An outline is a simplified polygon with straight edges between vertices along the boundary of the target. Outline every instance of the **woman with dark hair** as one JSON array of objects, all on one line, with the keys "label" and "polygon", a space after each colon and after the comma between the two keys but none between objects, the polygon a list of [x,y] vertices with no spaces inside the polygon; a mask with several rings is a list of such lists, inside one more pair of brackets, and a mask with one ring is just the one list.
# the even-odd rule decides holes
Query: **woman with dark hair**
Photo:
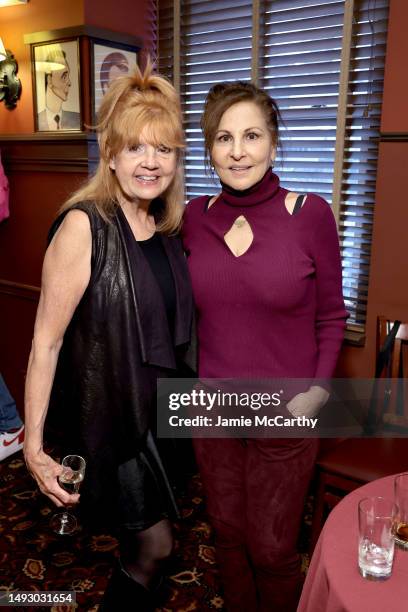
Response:
[{"label": "woman with dark hair", "polygon": [[106,92],[111,83],[119,76],[123,76],[129,72],[129,64],[125,55],[120,52],[112,52],[105,57],[100,68],[100,82],[103,96]]},{"label": "woman with dark hair", "polygon": [[[199,350],[199,376],[208,379],[311,379],[316,381],[289,397],[286,406],[288,416],[314,416],[327,400],[328,393],[318,380],[332,377],[342,341],[346,315],[342,296],[339,246],[335,222],[329,206],[319,195],[292,193],[280,186],[278,177],[272,170],[278,144],[279,110],[266,92],[249,83],[234,82],[215,85],[208,94],[202,119],[206,153],[221,181],[222,191],[216,197],[203,196],[190,201],[186,210],[183,234],[197,310]],[[194,439],[196,455],[205,490],[210,518],[215,531],[217,554],[224,585],[227,610],[235,612],[293,612],[296,608],[301,586],[300,564],[296,546],[303,506],[317,453],[317,440],[301,438],[281,439],[228,439]]]},{"label": "woman with dark hair", "polygon": [[178,97],[170,82],[152,72],[149,64],[145,71],[118,78],[107,91],[99,111],[97,127],[100,160],[96,173],[63,207],[51,230],[50,241],[44,260],[42,286],[26,383],[26,436],[24,450],[27,465],[42,491],[59,507],[78,502],[78,495],[70,494],[59,485],[58,477],[64,469],[43,451],[43,432],[47,411],[62,432],[63,451],[82,455],[86,460],[86,474],[81,490],[81,499],[92,522],[97,523],[102,516],[119,528],[121,559],[111,578],[100,609],[107,612],[153,609],[150,592],[158,582],[163,564],[172,551],[171,519],[178,515],[174,497],[153,436],[157,378],[174,374],[178,363],[184,356],[190,337],[192,298],[185,259],[177,233],[183,212],[182,154],[184,141]]}]

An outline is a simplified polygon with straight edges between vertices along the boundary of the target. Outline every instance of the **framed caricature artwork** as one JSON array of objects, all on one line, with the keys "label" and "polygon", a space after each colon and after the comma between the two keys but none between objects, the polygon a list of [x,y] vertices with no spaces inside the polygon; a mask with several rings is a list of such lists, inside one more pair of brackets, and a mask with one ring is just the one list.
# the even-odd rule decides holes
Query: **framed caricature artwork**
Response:
[{"label": "framed caricature artwork", "polygon": [[34,130],[44,134],[44,139],[60,139],[65,137],[75,139],[79,137],[72,132],[89,133],[95,123],[96,114],[109,84],[116,78],[132,71],[138,60],[137,52],[141,50],[142,42],[139,38],[129,34],[116,32],[92,26],[82,25],[24,35],[24,43],[30,45],[33,89]]},{"label": "framed caricature artwork", "polygon": [[32,55],[35,129],[40,132],[59,131],[80,131],[82,126],[81,119],[80,65],[79,60],[79,39],[73,39],[32,45]]},{"label": "framed caricature artwork", "polygon": [[132,72],[137,62],[137,55],[136,50],[129,47],[121,46],[99,42],[93,42],[92,47],[93,87],[93,116],[95,118],[104,95],[112,81],[119,76]]}]

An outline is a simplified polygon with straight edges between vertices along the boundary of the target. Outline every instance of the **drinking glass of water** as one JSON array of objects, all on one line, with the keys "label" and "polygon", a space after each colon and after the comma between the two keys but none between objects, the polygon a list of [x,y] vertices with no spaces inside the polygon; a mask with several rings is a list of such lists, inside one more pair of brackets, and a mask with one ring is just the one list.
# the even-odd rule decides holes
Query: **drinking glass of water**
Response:
[{"label": "drinking glass of water", "polygon": [[395,501],[398,507],[398,518],[395,533],[395,541],[398,547],[408,551],[408,473],[404,473],[395,477],[394,483]]},{"label": "drinking glass of water", "polygon": [[368,497],[361,500],[358,507],[359,521],[359,554],[358,563],[360,572],[363,577],[372,580],[384,580],[391,576],[394,554],[394,534],[398,512],[398,508],[392,499],[380,497]]},{"label": "drinking glass of water", "polygon": [[[85,473],[86,462],[80,455],[67,455],[62,461],[63,471],[58,478],[60,486],[66,490],[69,494],[75,494],[79,492],[80,485],[83,480]],[[50,521],[50,525],[54,532],[63,535],[70,535],[77,529],[77,520],[75,516],[66,510],[62,512],[54,514]]]}]

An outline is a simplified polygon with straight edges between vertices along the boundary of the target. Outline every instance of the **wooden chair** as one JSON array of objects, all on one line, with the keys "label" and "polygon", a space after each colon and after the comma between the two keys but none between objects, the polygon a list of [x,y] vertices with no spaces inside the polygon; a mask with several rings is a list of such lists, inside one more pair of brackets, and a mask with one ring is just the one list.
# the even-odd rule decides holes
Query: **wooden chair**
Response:
[{"label": "wooden chair", "polygon": [[[347,493],[370,481],[398,472],[408,471],[408,437],[389,437],[373,438],[357,438],[343,440],[320,453],[316,466],[316,494],[309,551],[312,554],[327,514],[341,499]],[[386,368],[376,374],[381,378],[392,378],[389,384],[385,385],[385,401],[378,402],[379,406],[375,418],[377,420],[382,417],[382,422],[397,430],[408,426],[408,400],[406,396],[402,414],[398,399],[398,383],[405,383],[405,391],[407,381],[394,379],[408,379],[408,323],[401,323],[389,353],[390,359]],[[377,319],[377,361],[389,333],[394,323],[381,316]],[[385,414],[379,414],[385,407]]]}]

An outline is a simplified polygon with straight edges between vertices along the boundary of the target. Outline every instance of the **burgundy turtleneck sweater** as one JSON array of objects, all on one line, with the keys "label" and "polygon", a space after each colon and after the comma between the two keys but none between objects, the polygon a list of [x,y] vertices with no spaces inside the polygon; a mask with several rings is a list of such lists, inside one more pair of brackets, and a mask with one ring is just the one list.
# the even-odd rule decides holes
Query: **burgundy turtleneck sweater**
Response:
[{"label": "burgundy turtleneck sweater", "polygon": [[[199,375],[208,378],[311,378],[330,378],[333,374],[343,338],[346,315],[342,294],[339,245],[334,217],[327,202],[317,195],[309,194],[298,214],[290,215],[284,202],[288,191],[280,186],[278,176],[269,170],[260,182],[248,190],[240,193],[225,186],[216,201],[208,208],[209,196],[194,198],[186,207],[183,235],[198,316]],[[246,217],[255,238],[246,253],[237,258],[228,248],[223,237],[241,214]]]}]

